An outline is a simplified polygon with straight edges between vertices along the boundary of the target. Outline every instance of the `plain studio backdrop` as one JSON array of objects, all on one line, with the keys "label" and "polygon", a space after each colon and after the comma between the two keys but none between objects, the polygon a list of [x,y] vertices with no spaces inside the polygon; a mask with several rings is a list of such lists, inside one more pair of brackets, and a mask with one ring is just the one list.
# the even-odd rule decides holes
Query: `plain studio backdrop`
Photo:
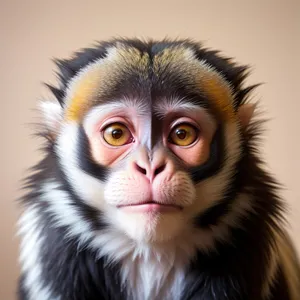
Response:
[{"label": "plain studio backdrop", "polygon": [[0,215],[0,232],[1,236],[0,257],[0,300],[16,300],[15,291],[19,271],[18,262],[18,240],[15,236],[16,222],[19,212],[16,200],[20,195],[20,180],[26,174],[25,170],[42,156],[37,150],[40,141],[31,137],[32,130],[28,124],[36,121],[35,105],[40,98],[48,95],[42,86],[42,81],[55,82],[52,57],[67,57],[75,50],[101,40],[116,36],[162,38],[167,37],[190,37],[196,40],[204,41],[206,46],[221,49],[224,54],[235,57],[239,62],[249,64],[254,68],[248,83],[264,83],[254,94],[255,98],[261,101],[261,106],[270,120],[267,124],[262,147],[262,153],[272,173],[276,175],[283,185],[282,195],[288,200],[290,229],[298,249],[300,251],[300,175],[300,143],[299,138],[300,120],[299,77],[300,61],[300,2],[296,0],[214,1],[187,0],[117,1],[67,1],[1,0],[0,5],[1,112],[0,117],[0,184],[1,188]]}]

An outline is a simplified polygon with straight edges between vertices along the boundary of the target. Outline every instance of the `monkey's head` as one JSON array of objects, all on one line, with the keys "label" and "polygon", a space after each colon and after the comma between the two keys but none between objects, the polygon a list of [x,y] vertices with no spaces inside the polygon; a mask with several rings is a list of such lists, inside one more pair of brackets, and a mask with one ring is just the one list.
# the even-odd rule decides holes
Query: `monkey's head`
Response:
[{"label": "monkey's head", "polygon": [[[243,154],[243,133],[253,113],[253,106],[245,101],[252,87],[242,88],[247,68],[235,65],[231,60],[190,41],[160,42],[145,42],[134,40],[115,40],[77,53],[69,60],[58,61],[60,84],[59,88],[50,87],[59,102],[43,102],[42,107],[45,117],[46,133],[50,146],[49,152],[54,155],[64,183],[74,198],[73,208],[84,217],[85,223],[90,224],[97,219],[107,228],[113,228],[134,240],[152,243],[171,240],[187,235],[192,232],[198,232],[220,235],[225,234],[214,230],[214,219],[218,214],[218,222],[227,222],[218,212],[236,190],[238,166]],[[200,242],[209,244],[205,234]],[[50,174],[50,180],[58,180]],[[66,218],[73,217],[66,212]]]}]

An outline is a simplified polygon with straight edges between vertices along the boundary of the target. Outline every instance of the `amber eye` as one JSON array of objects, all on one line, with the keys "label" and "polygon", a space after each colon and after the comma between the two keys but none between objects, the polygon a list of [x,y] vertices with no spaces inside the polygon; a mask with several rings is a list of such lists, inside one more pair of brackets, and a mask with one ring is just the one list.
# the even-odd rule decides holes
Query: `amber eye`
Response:
[{"label": "amber eye", "polygon": [[198,130],[193,126],[189,124],[180,124],[173,128],[169,136],[169,142],[179,146],[186,146],[190,145],[194,142],[195,142],[198,136]]},{"label": "amber eye", "polygon": [[109,125],[104,129],[103,133],[103,137],[106,142],[110,145],[115,146],[121,146],[132,142],[133,140],[131,133],[128,128],[124,125],[120,123],[114,123]]}]

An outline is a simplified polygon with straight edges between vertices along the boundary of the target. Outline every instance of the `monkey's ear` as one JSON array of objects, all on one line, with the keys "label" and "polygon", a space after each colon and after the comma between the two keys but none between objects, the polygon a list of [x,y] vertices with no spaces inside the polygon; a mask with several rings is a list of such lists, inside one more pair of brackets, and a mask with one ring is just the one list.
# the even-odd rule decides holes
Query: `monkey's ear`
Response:
[{"label": "monkey's ear", "polygon": [[45,127],[49,135],[52,137],[56,136],[62,122],[63,114],[63,109],[59,103],[58,102],[48,101],[42,101],[39,105],[39,107],[43,117],[43,124]]},{"label": "monkey's ear", "polygon": [[256,104],[252,103],[245,103],[247,104],[242,104],[238,109],[238,115],[242,128],[246,128],[249,124],[254,114],[256,108]]}]

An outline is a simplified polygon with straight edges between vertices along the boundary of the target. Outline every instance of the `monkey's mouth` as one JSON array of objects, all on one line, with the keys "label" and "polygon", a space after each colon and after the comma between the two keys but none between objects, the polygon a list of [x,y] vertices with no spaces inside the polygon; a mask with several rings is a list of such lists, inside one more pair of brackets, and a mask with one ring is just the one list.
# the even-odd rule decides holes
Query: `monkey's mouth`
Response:
[{"label": "monkey's mouth", "polygon": [[162,213],[173,212],[177,212],[182,210],[182,207],[178,205],[172,204],[167,204],[159,203],[155,201],[146,201],[148,202],[129,204],[117,206],[119,208],[127,212],[146,213]]}]

